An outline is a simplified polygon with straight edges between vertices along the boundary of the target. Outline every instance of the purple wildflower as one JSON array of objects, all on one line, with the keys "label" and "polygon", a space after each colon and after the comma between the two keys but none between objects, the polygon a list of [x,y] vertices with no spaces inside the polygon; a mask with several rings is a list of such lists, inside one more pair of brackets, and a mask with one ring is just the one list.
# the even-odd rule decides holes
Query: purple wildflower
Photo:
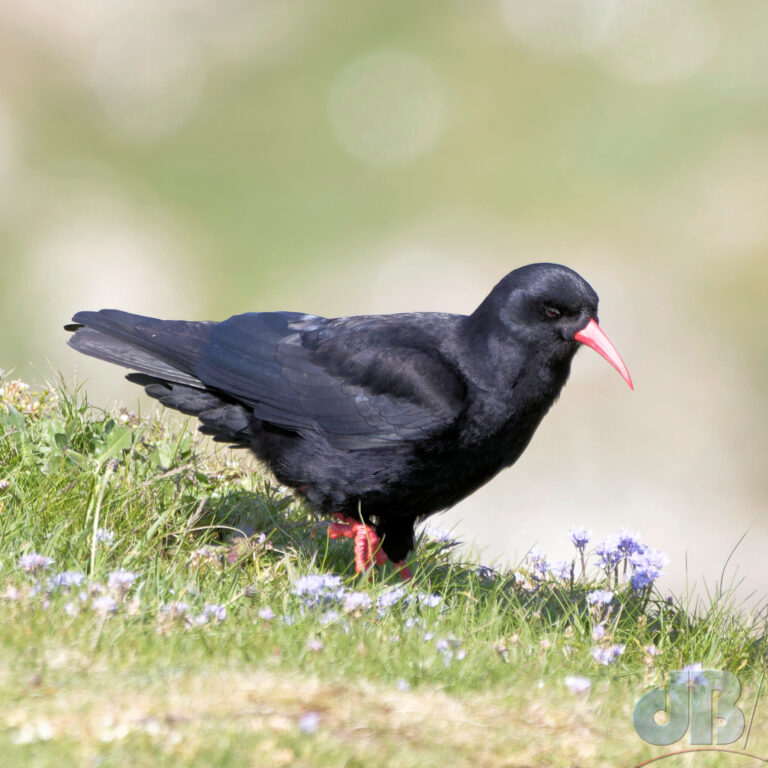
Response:
[{"label": "purple wildflower", "polygon": [[259,618],[260,618],[266,621],[270,621],[274,619],[275,615],[274,611],[269,606],[265,606],[259,610],[258,614]]},{"label": "purple wildflower", "polygon": [[644,547],[642,551],[638,551],[630,556],[630,562],[633,568],[633,573],[630,580],[632,585],[636,590],[640,590],[653,584],[656,579],[663,574],[663,568],[668,564],[669,560],[661,550]]},{"label": "purple wildflower", "polygon": [[678,686],[685,685],[691,686],[696,685],[707,685],[706,677],[703,674],[703,666],[699,661],[685,666],[681,670],[674,684]]},{"label": "purple wildflower", "polygon": [[379,596],[377,603],[379,610],[391,608],[403,599],[406,595],[405,587],[397,586],[390,589]]},{"label": "purple wildflower", "polygon": [[599,559],[599,567],[606,571],[610,571],[617,566],[623,557],[623,553],[618,547],[618,540],[613,536],[609,536],[596,546],[595,552]]},{"label": "purple wildflower", "polygon": [[588,603],[591,605],[609,605],[612,601],[614,597],[613,591],[605,590],[593,590],[587,594],[586,598]]},{"label": "purple wildflower", "polygon": [[333,574],[309,574],[300,577],[294,584],[294,594],[301,596],[308,594],[315,594],[321,591],[337,589],[341,584],[341,580],[340,576]]},{"label": "purple wildflower", "polygon": [[323,650],[324,646],[322,641],[316,638],[308,638],[306,645],[307,649],[313,652],[320,652]]},{"label": "purple wildflower", "polygon": [[442,602],[442,597],[438,595],[434,594],[429,594],[421,592],[417,595],[418,604],[421,606],[431,607],[435,607]]},{"label": "purple wildflower", "polygon": [[596,662],[602,665],[608,665],[612,664],[624,653],[625,645],[621,644],[603,648],[599,647],[592,648],[591,655]]},{"label": "purple wildflower", "polygon": [[537,548],[530,550],[526,557],[526,563],[529,571],[532,578],[537,581],[541,580],[545,577],[549,567],[545,554]]},{"label": "purple wildflower", "polygon": [[122,598],[130,589],[138,575],[125,569],[120,569],[109,573],[107,585],[109,590],[115,594],[118,598]]},{"label": "purple wildflower", "polygon": [[345,610],[349,611],[366,610],[371,607],[372,603],[371,597],[365,593],[357,591],[348,593],[344,600],[344,606]]},{"label": "purple wildflower", "polygon": [[603,623],[599,623],[593,628],[592,635],[592,639],[596,642],[600,640],[605,636],[606,632],[605,626]]},{"label": "purple wildflower", "polygon": [[45,570],[56,562],[51,558],[37,553],[30,553],[20,557],[18,561],[18,567],[25,572],[33,575]]},{"label": "purple wildflower", "polygon": [[226,620],[227,616],[227,610],[223,605],[217,604],[205,604],[203,611],[197,618],[198,621],[203,621],[200,623],[208,623],[209,621],[213,621],[218,624]]},{"label": "purple wildflower", "polygon": [[452,660],[462,661],[466,656],[466,651],[460,648],[461,642],[452,636],[447,638],[440,638],[435,641],[435,647],[441,655],[446,666],[450,664]]},{"label": "purple wildflower", "polygon": [[621,527],[615,536],[617,544],[617,549],[626,557],[628,557],[636,552],[644,550],[645,546],[641,541],[640,535]]},{"label": "purple wildflower", "polygon": [[560,560],[550,565],[549,572],[555,578],[564,581],[568,581],[572,575],[572,563],[565,560]]},{"label": "purple wildflower", "polygon": [[118,612],[117,611],[118,605],[116,600],[111,595],[101,595],[93,598],[91,602],[91,607],[98,613],[104,616]]},{"label": "purple wildflower", "polygon": [[460,542],[448,531],[435,527],[429,526],[425,526],[422,533],[428,538],[440,544],[447,546],[457,546]]},{"label": "purple wildflower", "polygon": [[572,543],[578,550],[583,551],[585,546],[590,540],[592,536],[592,531],[582,527],[574,527],[576,526],[570,528],[567,534],[570,538]]},{"label": "purple wildflower", "polygon": [[341,602],[346,594],[346,589],[341,583],[341,579],[338,575],[330,574],[308,574],[300,577],[294,584],[293,594],[303,598],[305,606],[312,608],[321,607]]},{"label": "purple wildflower", "polygon": [[70,571],[65,571],[54,574],[48,581],[50,589],[81,587],[85,580],[84,574],[80,572]]},{"label": "purple wildflower", "polygon": [[165,604],[160,607],[160,614],[171,619],[175,619],[183,617],[187,615],[189,610],[189,605],[183,601],[177,601]]}]

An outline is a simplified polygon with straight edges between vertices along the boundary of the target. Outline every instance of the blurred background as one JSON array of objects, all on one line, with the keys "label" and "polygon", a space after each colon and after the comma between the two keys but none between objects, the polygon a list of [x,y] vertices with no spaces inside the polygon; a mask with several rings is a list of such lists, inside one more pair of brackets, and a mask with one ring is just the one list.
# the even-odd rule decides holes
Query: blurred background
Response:
[{"label": "blurred background", "polygon": [[581,351],[563,395],[516,466],[431,524],[452,529],[486,560],[516,561],[535,545],[557,558],[571,554],[566,529],[585,524],[598,538],[625,525],[670,555],[667,586],[714,584],[739,537],[748,533],[727,568],[753,601],[768,594],[768,346],[768,4],[763,0],[546,0],[424,0],[420,2],[272,0],[58,0],[0,1],[0,367],[29,382],[76,374],[96,405],[139,402],[139,390],[123,381],[120,370],[69,351],[62,326],[76,310],[115,307],[169,318],[221,319],[240,311],[290,309],[331,316],[414,310],[471,311],[506,271],[542,259],[564,263],[579,271],[601,295],[601,323],[630,366],[637,388],[633,394],[599,356]]}]

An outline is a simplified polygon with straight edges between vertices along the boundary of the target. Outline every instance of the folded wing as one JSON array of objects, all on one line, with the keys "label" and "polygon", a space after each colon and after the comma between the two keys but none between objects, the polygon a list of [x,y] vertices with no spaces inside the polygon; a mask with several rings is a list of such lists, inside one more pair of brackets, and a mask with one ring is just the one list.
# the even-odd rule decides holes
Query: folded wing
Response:
[{"label": "folded wing", "polygon": [[425,349],[417,324],[404,334],[402,324],[393,324],[389,318],[367,317],[330,320],[290,312],[240,314],[216,326],[194,371],[207,386],[220,389],[250,406],[256,418],[290,430],[321,433],[333,446],[356,449],[370,448],[394,442],[417,440],[450,427],[460,412],[463,388],[458,376],[433,347]]},{"label": "folded wing", "polygon": [[367,449],[405,441],[414,441],[450,429],[461,412],[464,392],[463,382],[423,328],[426,315],[353,317],[333,320],[292,312],[239,314],[219,324],[159,320],[112,310],[77,313],[68,329],[76,331],[69,344],[83,353],[130,368],[139,374],[128,378],[145,386],[149,394],[187,413],[203,413],[203,406],[226,405],[241,423],[245,411],[256,419],[296,433],[321,435],[332,446],[348,449]]}]

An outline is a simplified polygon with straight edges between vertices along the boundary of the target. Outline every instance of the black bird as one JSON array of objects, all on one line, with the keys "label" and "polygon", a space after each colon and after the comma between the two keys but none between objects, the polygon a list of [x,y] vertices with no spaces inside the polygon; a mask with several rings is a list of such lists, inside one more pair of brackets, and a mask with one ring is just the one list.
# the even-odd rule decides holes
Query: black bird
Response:
[{"label": "black bird", "polygon": [[399,564],[413,547],[416,522],[463,499],[518,459],[567,380],[574,354],[582,342],[603,355],[633,387],[627,368],[597,322],[598,294],[574,271],[562,265],[543,263],[520,267],[503,278],[470,316],[429,312],[328,318],[294,312],[244,313],[220,322],[166,321],[111,309],[78,312],[66,329],[75,332],[68,343],[79,352],[132,369],[126,377],[164,405],[199,418],[201,431],[217,440],[250,449],[285,484],[323,513],[337,515],[343,522],[331,525],[331,536],[354,536],[357,571],[388,558]]}]

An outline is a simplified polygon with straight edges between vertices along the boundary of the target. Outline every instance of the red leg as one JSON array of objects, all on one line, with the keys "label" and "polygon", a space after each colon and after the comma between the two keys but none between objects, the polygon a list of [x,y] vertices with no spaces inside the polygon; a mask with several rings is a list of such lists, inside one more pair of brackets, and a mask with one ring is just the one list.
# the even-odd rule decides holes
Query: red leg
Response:
[{"label": "red leg", "polygon": [[[342,522],[330,524],[328,534],[331,539],[342,537],[354,539],[355,567],[356,572],[360,573],[373,565],[384,565],[388,560],[387,556],[381,548],[381,539],[373,528],[360,521],[345,516],[340,513],[333,513]],[[413,577],[409,568],[401,563],[397,563],[397,570],[403,580],[408,581]]]},{"label": "red leg", "polygon": [[395,565],[398,573],[403,580],[407,582],[411,581],[413,578],[413,574],[409,567],[404,564],[404,560],[394,564]]}]

